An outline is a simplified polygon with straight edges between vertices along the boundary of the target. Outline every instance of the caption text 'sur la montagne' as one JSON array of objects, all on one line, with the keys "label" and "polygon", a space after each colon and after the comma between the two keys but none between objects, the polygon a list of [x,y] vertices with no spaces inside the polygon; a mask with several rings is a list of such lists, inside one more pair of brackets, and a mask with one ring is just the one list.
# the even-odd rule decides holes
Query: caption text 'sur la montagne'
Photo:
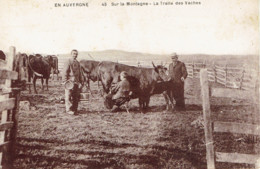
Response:
[{"label": "caption text 'sur la montagne'", "polygon": [[[101,6],[169,6],[173,5],[177,6],[184,5],[201,5],[201,2],[199,1],[162,1],[144,2],[109,2],[105,2],[105,1],[100,3]],[[80,2],[76,3],[54,3],[54,7],[88,7],[90,6],[88,2]]]}]

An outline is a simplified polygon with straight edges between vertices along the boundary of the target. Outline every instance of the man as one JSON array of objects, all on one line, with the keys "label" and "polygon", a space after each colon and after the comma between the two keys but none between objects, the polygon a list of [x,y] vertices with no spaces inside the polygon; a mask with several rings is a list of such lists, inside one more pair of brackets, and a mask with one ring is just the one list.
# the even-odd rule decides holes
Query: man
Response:
[{"label": "man", "polygon": [[74,49],[71,52],[72,59],[71,57],[64,65],[63,72],[63,76],[62,78],[64,83],[68,81],[69,81],[73,82],[74,86],[70,89],[66,89],[65,87],[65,103],[66,111],[68,114],[75,115],[77,112],[78,105],[80,98],[80,92],[81,88],[83,85],[83,76],[81,72],[80,63],[77,61],[78,51]]},{"label": "man", "polygon": [[[129,101],[132,94],[131,90],[131,86],[127,78],[128,78],[128,74],[124,71],[123,70],[120,74],[120,81],[111,89],[111,93],[107,95],[105,102],[105,105],[107,105],[107,108],[112,108],[112,111],[117,111],[119,106],[120,106],[126,102],[128,102]],[[111,105],[108,105],[108,102],[111,102]]]},{"label": "man", "polygon": [[112,98],[112,100],[116,101],[117,100],[121,100],[121,99],[125,100],[129,99],[129,94],[131,94],[130,91],[130,84],[128,80],[127,79],[128,74],[124,71],[123,70],[120,74],[120,81],[111,89],[111,93],[114,94]]},{"label": "man", "polygon": [[170,81],[172,82],[171,95],[171,99],[174,98],[176,102],[175,109],[178,110],[185,110],[184,90],[184,82],[188,75],[185,64],[183,62],[179,61],[178,60],[178,55],[175,53],[174,52],[171,56],[172,62],[169,66],[169,71]]}]

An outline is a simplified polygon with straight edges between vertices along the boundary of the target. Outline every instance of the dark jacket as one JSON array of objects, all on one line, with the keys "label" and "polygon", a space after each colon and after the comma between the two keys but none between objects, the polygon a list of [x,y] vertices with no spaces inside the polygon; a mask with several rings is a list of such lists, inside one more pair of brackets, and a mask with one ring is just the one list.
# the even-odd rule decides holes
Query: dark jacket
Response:
[{"label": "dark jacket", "polygon": [[64,64],[63,73],[63,78],[62,76],[63,81],[71,80],[76,83],[82,83],[83,81],[83,77],[81,72],[80,63],[78,61],[71,58],[72,59],[70,59]]},{"label": "dark jacket", "polygon": [[169,66],[169,74],[171,81],[178,83],[182,83],[181,78],[181,77],[185,77],[183,78],[186,79],[188,75],[186,67],[184,63],[180,61],[177,61],[176,65],[174,67],[172,62]]}]

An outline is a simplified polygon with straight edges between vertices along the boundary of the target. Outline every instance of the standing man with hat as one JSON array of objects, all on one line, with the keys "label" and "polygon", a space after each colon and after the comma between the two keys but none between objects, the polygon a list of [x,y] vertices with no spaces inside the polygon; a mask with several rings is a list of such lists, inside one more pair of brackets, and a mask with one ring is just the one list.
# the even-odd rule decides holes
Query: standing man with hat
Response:
[{"label": "standing man with hat", "polygon": [[[80,93],[81,87],[83,84],[83,76],[81,72],[81,69],[80,64],[77,59],[78,53],[78,51],[74,49],[71,52],[71,57],[73,58],[68,59],[68,60],[64,65],[63,71],[63,75],[62,80],[63,78],[63,83],[65,83],[65,103],[66,111],[68,114],[75,115],[77,112],[78,104],[80,100]],[[66,85],[70,83],[72,84],[70,85]],[[70,87],[67,86],[72,86]]]},{"label": "standing man with hat", "polygon": [[170,63],[169,68],[169,73],[170,79],[172,83],[171,94],[171,99],[173,99],[174,98],[176,102],[175,110],[185,110],[185,106],[184,91],[184,82],[188,75],[186,67],[184,63],[178,60],[178,55],[175,53],[174,53],[170,55],[172,60],[172,63]]}]

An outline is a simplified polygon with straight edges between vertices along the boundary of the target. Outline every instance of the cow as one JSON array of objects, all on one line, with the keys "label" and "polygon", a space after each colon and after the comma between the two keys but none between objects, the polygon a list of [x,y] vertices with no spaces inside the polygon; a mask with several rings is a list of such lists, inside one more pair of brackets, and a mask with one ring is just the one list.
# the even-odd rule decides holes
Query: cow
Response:
[{"label": "cow", "polygon": [[41,78],[42,86],[42,90],[44,90],[43,81],[45,79],[46,79],[46,83],[47,89],[48,91],[48,79],[50,78],[51,68],[54,67],[53,64],[53,60],[51,55],[45,56],[47,57],[43,57],[39,54],[35,54],[37,55],[29,55],[28,60],[28,81],[31,82],[31,78],[33,78],[33,83],[34,91],[37,95],[36,84],[36,82],[37,78]]},{"label": "cow", "polygon": [[57,80],[59,80],[59,74],[60,72],[58,68],[58,57],[54,55],[52,55],[53,63],[51,71],[52,75],[52,82],[54,80],[54,76],[56,73],[57,77]]},{"label": "cow", "polygon": [[6,60],[6,56],[2,50],[0,50],[0,59],[5,60]]},{"label": "cow", "polygon": [[138,88],[139,88],[136,92],[132,92],[138,97],[139,101],[139,105],[141,110],[144,110],[148,108],[150,100],[150,96],[151,96],[154,89],[157,81],[163,81],[167,78],[166,73],[167,68],[164,67],[160,65],[156,66],[153,63],[153,68],[146,68],[131,66],[126,65],[113,62],[107,62],[101,62],[100,66],[99,67],[99,73],[98,73],[105,92],[108,93],[113,83],[117,83],[119,80],[119,76],[120,72],[125,71],[127,72],[129,76],[133,76],[139,80],[139,84]]},{"label": "cow", "polygon": [[[91,74],[96,77],[93,79],[100,81],[103,87],[104,91],[104,92],[108,94],[111,88],[111,86],[119,81],[119,76],[120,72],[125,71],[127,72],[129,76],[135,77],[139,82],[139,86],[137,86],[138,90],[133,93],[138,97],[139,101],[139,105],[142,110],[148,109],[151,93],[154,89],[155,85],[158,80],[163,81],[166,77],[166,70],[168,69],[160,65],[156,67],[153,63],[154,68],[144,68],[126,65],[108,61],[104,61],[99,63],[92,61],[89,62],[93,62],[92,63],[88,63],[88,68],[87,66],[82,66],[83,70],[88,69],[88,74]],[[98,65],[92,67],[93,72],[90,71],[90,67],[89,65]],[[84,61],[87,63],[88,61]]]}]

